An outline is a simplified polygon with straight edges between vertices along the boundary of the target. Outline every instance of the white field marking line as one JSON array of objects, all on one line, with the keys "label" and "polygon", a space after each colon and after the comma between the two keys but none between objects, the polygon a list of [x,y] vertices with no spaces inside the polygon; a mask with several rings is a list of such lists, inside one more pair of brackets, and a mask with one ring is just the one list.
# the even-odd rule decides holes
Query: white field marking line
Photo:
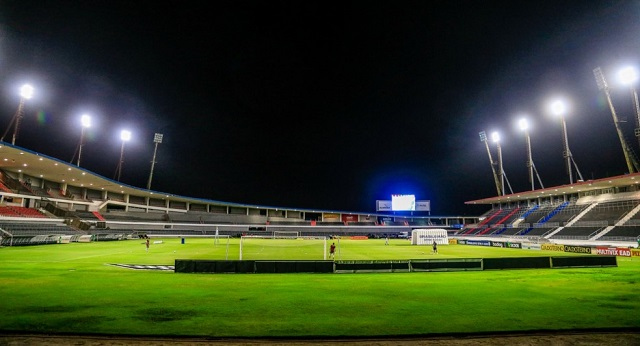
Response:
[{"label": "white field marking line", "polygon": [[54,263],[61,262],[74,261],[74,260],[91,258],[107,256],[119,254],[129,253],[131,252],[123,251],[121,252],[117,252],[105,254],[102,254],[90,256],[77,257],[63,260],[57,261],[47,261],[50,262],[56,262]]}]

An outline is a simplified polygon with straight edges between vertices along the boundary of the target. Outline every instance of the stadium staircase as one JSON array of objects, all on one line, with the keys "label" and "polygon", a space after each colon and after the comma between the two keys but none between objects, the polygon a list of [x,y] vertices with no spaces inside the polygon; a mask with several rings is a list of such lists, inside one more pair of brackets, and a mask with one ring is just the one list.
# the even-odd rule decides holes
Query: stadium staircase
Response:
[{"label": "stadium staircase", "polygon": [[[542,219],[538,222],[535,224],[540,225],[541,225],[545,223],[551,219],[554,216],[561,211],[567,206],[569,205],[569,201],[565,201]],[[532,225],[519,235],[526,235],[534,229],[534,226]]]},{"label": "stadium staircase", "polygon": [[5,183],[0,182],[0,190],[5,192],[12,193],[14,192],[4,184]]},{"label": "stadium staircase", "polygon": [[476,227],[469,230],[461,234],[464,235],[470,235],[475,233],[478,229],[482,228],[482,226],[486,225],[494,218],[502,212],[502,209],[497,209],[493,214],[489,215],[486,219],[479,223]]},{"label": "stadium staircase", "polygon": [[91,213],[100,221],[106,221],[106,220],[99,212],[95,211]]},{"label": "stadium staircase", "polygon": [[640,204],[633,209],[629,212],[626,215],[616,222],[614,226],[609,226],[589,239],[590,240],[596,240],[603,236],[604,236],[616,227],[618,226],[622,226],[623,225],[640,211]]},{"label": "stadium staircase", "polygon": [[[510,212],[504,217],[497,222],[496,224],[500,225],[504,225],[504,223],[520,210],[520,208],[516,208]],[[499,234],[505,231],[507,227],[505,226],[504,226],[496,232],[493,234]],[[477,235],[482,235],[488,232],[488,231],[493,228],[488,228],[483,231],[482,231]]]}]

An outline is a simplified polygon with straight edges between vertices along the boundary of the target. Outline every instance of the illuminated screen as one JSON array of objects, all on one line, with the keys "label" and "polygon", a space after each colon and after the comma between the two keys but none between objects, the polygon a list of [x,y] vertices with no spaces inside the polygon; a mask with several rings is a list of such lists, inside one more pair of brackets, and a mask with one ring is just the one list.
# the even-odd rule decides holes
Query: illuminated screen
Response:
[{"label": "illuminated screen", "polygon": [[416,203],[415,202],[415,195],[392,195],[392,211],[414,211]]}]

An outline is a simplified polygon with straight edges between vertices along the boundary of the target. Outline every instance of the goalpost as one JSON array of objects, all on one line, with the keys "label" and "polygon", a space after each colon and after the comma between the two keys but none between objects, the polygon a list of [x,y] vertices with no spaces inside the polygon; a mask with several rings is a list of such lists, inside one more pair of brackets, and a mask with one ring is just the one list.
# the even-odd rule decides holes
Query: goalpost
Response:
[{"label": "goalpost", "polygon": [[[289,235],[283,235],[281,231],[274,231],[273,236],[247,235],[241,237],[239,247],[239,261],[246,257],[253,257],[247,259],[283,259],[297,259],[301,260],[308,259],[327,259],[327,237],[323,236],[300,236],[299,232],[284,232]],[[297,235],[293,235],[293,233],[298,233]]]}]

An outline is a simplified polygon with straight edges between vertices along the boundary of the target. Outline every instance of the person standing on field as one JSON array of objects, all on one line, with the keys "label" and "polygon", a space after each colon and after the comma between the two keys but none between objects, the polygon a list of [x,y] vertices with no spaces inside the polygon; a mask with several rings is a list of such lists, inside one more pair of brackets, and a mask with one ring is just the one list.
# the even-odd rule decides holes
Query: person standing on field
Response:
[{"label": "person standing on field", "polygon": [[145,243],[146,247],[146,251],[148,252],[149,250],[150,242],[149,238],[147,238]]},{"label": "person standing on field", "polygon": [[437,247],[437,243],[434,239],[433,244],[433,253],[436,254],[438,253]]},{"label": "person standing on field", "polygon": [[387,235],[385,238],[385,245],[389,245],[389,238]]},{"label": "person standing on field", "polygon": [[330,258],[335,259],[335,247],[336,249],[335,243],[332,243],[330,247]]}]

